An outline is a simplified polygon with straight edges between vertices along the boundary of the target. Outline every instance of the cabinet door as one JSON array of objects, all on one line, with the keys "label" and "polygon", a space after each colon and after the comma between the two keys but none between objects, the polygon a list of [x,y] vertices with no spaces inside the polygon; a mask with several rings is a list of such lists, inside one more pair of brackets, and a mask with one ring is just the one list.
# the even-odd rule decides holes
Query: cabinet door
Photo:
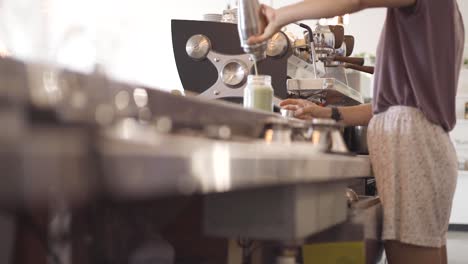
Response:
[{"label": "cabinet door", "polygon": [[450,224],[468,224],[468,202],[467,204],[468,198],[468,171],[459,171],[459,175],[456,189],[452,207],[452,211],[450,220]]},{"label": "cabinet door", "polygon": [[[468,162],[468,120],[459,119],[454,129],[450,132],[450,136],[453,143],[457,152],[458,160],[460,164],[461,169],[463,169],[463,165],[467,160]],[[464,169],[467,170],[468,168]]]}]

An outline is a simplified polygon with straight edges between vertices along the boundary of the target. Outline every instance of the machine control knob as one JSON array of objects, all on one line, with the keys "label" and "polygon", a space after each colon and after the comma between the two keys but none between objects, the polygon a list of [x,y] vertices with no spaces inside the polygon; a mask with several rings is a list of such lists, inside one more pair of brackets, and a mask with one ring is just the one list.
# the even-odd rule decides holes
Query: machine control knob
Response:
[{"label": "machine control knob", "polygon": [[196,60],[204,60],[211,49],[211,45],[210,40],[206,36],[201,34],[197,34],[190,37],[186,44],[186,51],[189,57]]},{"label": "machine control knob", "polygon": [[244,83],[248,74],[248,69],[247,67],[242,61],[238,60],[232,60],[227,63],[223,68],[221,74],[221,76],[223,83],[230,87],[238,87]]},{"label": "machine control knob", "polygon": [[281,32],[276,32],[278,33],[274,34],[267,44],[267,50],[266,52],[269,57],[280,57],[284,55],[287,51],[289,46],[289,40],[285,33]]}]

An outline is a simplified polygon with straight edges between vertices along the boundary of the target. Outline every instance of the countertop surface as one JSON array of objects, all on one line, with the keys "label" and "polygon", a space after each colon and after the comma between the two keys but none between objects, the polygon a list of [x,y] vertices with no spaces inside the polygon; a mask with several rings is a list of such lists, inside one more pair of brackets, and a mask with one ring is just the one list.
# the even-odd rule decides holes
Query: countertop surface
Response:
[{"label": "countertop surface", "polygon": [[25,135],[21,135],[21,140],[0,143],[0,168],[3,173],[0,195],[1,201],[42,202],[59,197],[74,201],[83,202],[97,194],[126,199],[224,192],[272,186],[312,183],[322,184],[328,182],[371,176],[370,162],[368,156],[352,156],[322,153],[310,143],[270,144],[261,140],[244,142],[220,140],[200,137],[157,133],[151,130],[132,130],[132,126],[104,132],[92,137],[84,130],[69,128],[37,128]]},{"label": "countertop surface", "polygon": [[[368,156],[353,156],[322,153],[311,144],[305,143],[275,144],[262,141],[237,142],[164,134],[151,137],[142,135],[138,136],[136,141],[125,139],[123,134],[112,133],[104,137],[99,146],[99,150],[106,182],[113,193],[119,195],[142,196],[158,194],[189,193],[199,192],[203,193],[232,191],[242,189],[287,184],[318,183],[362,177],[371,176],[370,162]],[[131,129],[125,129],[121,131],[131,131]]]},{"label": "countertop surface", "polygon": [[[273,113],[245,109],[238,105],[222,102],[177,96],[157,90],[111,80],[97,73],[89,74],[77,73],[47,65],[29,64],[9,59],[0,60],[0,76],[8,83],[0,88],[0,122],[3,128],[0,132],[0,170],[2,174],[0,189],[0,202],[38,203],[62,200],[83,202],[98,196],[123,198],[124,199],[234,191],[250,188],[309,183],[322,183],[371,176],[370,163],[367,157],[326,154],[309,143],[268,143],[258,139],[268,119],[282,117]],[[224,137],[222,129],[232,136]],[[212,136],[213,127],[216,133],[221,134]]]}]

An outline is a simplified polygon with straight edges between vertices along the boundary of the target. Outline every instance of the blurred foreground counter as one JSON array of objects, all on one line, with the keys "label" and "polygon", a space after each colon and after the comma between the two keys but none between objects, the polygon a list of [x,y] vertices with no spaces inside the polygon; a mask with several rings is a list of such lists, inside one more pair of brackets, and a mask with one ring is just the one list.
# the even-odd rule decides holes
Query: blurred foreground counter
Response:
[{"label": "blurred foreground counter", "polygon": [[4,263],[129,263],[236,263],[236,257],[229,239],[244,237],[254,240],[273,241],[302,241],[309,236],[346,221],[349,212],[345,191],[351,181],[372,175],[368,157],[326,153],[308,142],[266,142],[261,136],[266,118],[282,118],[274,113],[251,111],[230,103],[209,101],[179,96],[144,87],[115,82],[97,74],[86,75],[44,65],[28,64],[3,58],[0,62],[0,120],[3,128],[0,132],[0,201],[3,217],[8,218],[7,229],[15,231],[4,242]]}]

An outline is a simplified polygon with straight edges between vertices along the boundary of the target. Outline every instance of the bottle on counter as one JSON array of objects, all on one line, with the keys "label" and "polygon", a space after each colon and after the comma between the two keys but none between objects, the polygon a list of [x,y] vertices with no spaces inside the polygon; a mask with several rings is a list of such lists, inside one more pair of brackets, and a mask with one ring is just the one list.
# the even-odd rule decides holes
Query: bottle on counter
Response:
[{"label": "bottle on counter", "polygon": [[244,107],[247,108],[273,112],[273,89],[271,83],[271,76],[265,75],[249,75],[248,77],[247,84],[244,90]]}]

